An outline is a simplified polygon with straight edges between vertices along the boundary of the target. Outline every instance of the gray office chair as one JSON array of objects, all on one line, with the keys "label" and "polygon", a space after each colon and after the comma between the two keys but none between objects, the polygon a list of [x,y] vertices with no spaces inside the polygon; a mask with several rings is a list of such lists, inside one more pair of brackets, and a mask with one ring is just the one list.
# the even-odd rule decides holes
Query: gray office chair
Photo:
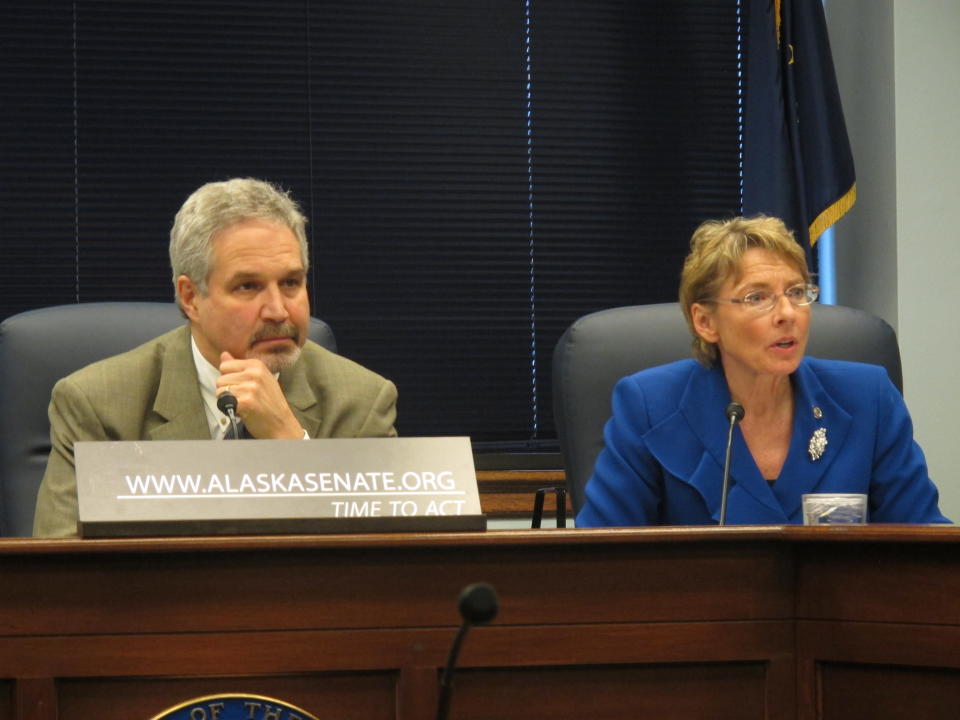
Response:
[{"label": "gray office chair", "polygon": [[[0,322],[0,536],[31,536],[36,497],[51,446],[47,410],[53,385],[57,380],[90,363],[133,348],[186,322],[173,303],[139,302],[107,302],[57,306],[24,312]],[[321,320],[311,318],[309,338],[331,350],[336,350],[335,338],[330,327]]]},{"label": "gray office chair", "polygon": [[[691,337],[678,303],[613,308],[584,316],[573,323],[560,338],[553,354],[553,384],[555,421],[565,463],[567,486],[574,512],[578,512],[584,500],[583,491],[603,444],[603,428],[610,415],[612,390],[617,380],[640,370],[691,356]],[[865,362],[884,366],[896,387],[902,391],[902,369],[896,333],[885,321],[866,312],[841,306],[814,305],[807,354],[815,357]]]}]

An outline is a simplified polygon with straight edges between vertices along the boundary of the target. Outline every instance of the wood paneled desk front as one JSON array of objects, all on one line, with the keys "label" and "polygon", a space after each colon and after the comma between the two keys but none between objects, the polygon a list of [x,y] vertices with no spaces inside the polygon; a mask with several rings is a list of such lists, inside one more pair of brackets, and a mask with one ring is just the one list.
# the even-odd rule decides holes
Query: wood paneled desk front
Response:
[{"label": "wood paneled desk front", "polygon": [[479,533],[69,541],[14,539],[0,541],[0,720],[146,719],[187,698],[231,692],[264,694],[300,706],[323,720],[371,719],[427,720],[435,715],[438,677],[459,622],[456,599],[464,585],[482,580],[496,585],[501,609],[493,625],[472,630],[462,652],[450,717],[459,719],[606,718],[953,718],[960,707],[960,528],[864,526],[820,528],[786,527],[507,531]]}]

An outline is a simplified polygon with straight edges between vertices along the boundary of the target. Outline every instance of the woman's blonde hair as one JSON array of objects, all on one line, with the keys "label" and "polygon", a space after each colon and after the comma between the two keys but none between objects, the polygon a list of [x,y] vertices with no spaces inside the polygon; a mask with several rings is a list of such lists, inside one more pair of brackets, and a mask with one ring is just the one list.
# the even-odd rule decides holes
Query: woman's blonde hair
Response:
[{"label": "woman's blonde hair", "polygon": [[698,335],[693,325],[692,304],[715,297],[727,280],[731,278],[736,282],[740,274],[740,260],[747,250],[756,248],[770,251],[798,270],[806,283],[811,282],[804,252],[784,223],[778,218],[759,215],[750,218],[738,217],[724,221],[712,220],[703,222],[691,236],[690,251],[685,260],[682,272],[679,295],[680,304],[693,338],[692,347],[693,356],[706,366],[715,366],[720,358],[715,344],[707,342]]}]

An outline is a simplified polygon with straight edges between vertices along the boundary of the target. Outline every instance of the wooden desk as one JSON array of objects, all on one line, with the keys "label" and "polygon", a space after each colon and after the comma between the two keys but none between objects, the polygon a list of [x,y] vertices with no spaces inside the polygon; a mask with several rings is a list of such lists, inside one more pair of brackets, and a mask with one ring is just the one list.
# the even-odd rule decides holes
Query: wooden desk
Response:
[{"label": "wooden desk", "polygon": [[[557,487],[567,489],[564,471],[511,471],[477,471],[478,486],[483,513],[490,519],[517,518],[528,520],[532,518],[535,494],[539,489]],[[549,493],[545,496],[544,509],[544,518],[556,519],[556,505],[554,493]],[[572,516],[573,512],[568,498],[566,508],[567,516]]]},{"label": "wooden desk", "polygon": [[461,587],[481,579],[498,588],[502,609],[494,625],[470,631],[462,653],[450,718],[577,718],[953,718],[960,707],[960,528],[861,527],[790,527],[508,531],[456,534],[68,541],[0,540],[0,720],[145,719],[190,697],[231,692],[259,693],[301,706],[324,720],[373,719],[429,720],[435,712],[437,678],[460,620],[455,603]]}]

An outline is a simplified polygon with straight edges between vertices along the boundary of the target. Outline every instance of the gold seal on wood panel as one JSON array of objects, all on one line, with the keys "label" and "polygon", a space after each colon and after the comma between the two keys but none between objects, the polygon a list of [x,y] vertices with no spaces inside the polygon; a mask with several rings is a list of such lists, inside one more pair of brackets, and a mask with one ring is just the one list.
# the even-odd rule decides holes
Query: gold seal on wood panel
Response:
[{"label": "gold seal on wood panel", "polygon": [[315,716],[298,707],[277,699],[253,694],[231,693],[194,698],[165,710],[150,720],[318,720]]}]

